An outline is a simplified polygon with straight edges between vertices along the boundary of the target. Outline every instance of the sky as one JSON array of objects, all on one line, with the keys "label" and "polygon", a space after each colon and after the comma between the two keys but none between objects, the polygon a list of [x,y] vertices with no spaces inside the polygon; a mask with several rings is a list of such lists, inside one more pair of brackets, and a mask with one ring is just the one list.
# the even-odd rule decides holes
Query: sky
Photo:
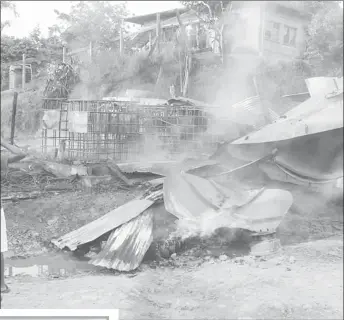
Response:
[{"label": "sky", "polygon": [[[47,36],[48,31],[48,27],[56,23],[56,15],[54,12],[54,8],[59,11],[68,13],[69,9],[71,5],[71,1],[12,1],[15,3],[19,17],[14,17],[14,15],[8,11],[1,12],[1,20],[11,20],[11,26],[6,28],[3,32],[3,34],[18,37],[23,37],[28,36],[31,31],[38,25],[40,26],[43,36]],[[179,1],[127,1],[127,8],[132,14],[139,15],[172,9],[182,6]],[[122,1],[111,1],[114,2],[124,2]]]}]

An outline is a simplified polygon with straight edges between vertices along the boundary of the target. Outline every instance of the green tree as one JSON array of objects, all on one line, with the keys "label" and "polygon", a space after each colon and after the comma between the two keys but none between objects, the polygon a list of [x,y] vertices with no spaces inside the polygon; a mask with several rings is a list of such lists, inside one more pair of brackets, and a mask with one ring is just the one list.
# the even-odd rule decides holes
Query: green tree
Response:
[{"label": "green tree", "polygon": [[[12,2],[14,1],[1,1],[0,4],[1,13],[3,13],[4,10],[8,10],[12,12],[15,16],[18,16],[18,14],[16,10],[16,5]],[[1,21],[1,33],[5,27],[10,26],[10,21],[8,20],[3,20],[5,21]]]},{"label": "green tree", "polygon": [[105,1],[78,1],[71,7],[70,14],[62,13],[56,10],[55,11],[61,23],[62,24],[53,26],[50,31],[55,34],[60,33],[62,39],[72,46],[79,47],[86,46],[91,42],[96,46],[109,49],[114,48],[119,45],[116,42],[119,36],[119,32],[121,25],[122,18],[126,16],[127,14],[125,3],[117,3]]},{"label": "green tree", "polygon": [[8,63],[14,61],[21,60],[24,53],[26,56],[31,58],[36,56],[38,52],[38,49],[29,37],[23,38],[17,38],[10,36],[3,35],[1,38],[1,63]]},{"label": "green tree", "polygon": [[343,75],[343,8],[340,7],[338,1],[310,1],[307,5],[308,10],[312,13],[312,19],[307,29],[308,37],[307,44],[304,56],[305,60],[313,67],[317,75],[328,76],[339,76]]},{"label": "green tree", "polygon": [[39,27],[40,26],[36,26],[30,34],[29,38],[31,41],[32,47],[36,49],[37,51],[35,58],[40,61],[59,62],[62,60],[62,54],[63,42],[61,38],[55,35],[51,35],[46,38],[42,37],[41,31]]},{"label": "green tree", "polygon": [[224,11],[230,3],[231,1],[225,0],[227,1],[181,1],[182,4],[188,8],[192,9],[198,13],[201,19],[210,23],[215,21],[219,19]]}]

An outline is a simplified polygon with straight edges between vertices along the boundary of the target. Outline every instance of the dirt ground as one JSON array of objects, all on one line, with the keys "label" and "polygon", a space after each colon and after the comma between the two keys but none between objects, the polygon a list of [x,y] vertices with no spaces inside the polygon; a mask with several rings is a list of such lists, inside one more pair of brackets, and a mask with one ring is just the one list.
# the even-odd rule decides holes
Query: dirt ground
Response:
[{"label": "dirt ground", "polygon": [[111,192],[102,193],[86,192],[70,192],[54,195],[50,195],[43,198],[14,202],[10,202],[4,203],[4,207],[7,223],[9,247],[10,251],[7,256],[24,257],[41,254],[47,251],[52,238],[61,236],[82,226],[96,219],[137,196],[142,190],[136,189],[129,192],[125,190],[118,190]]},{"label": "dirt ground", "polygon": [[12,291],[4,297],[2,308],[32,308],[47,309],[90,308],[95,309],[120,308],[120,319],[330,319],[343,319],[343,238],[341,237],[284,247],[283,251],[267,259],[236,258],[225,261],[215,260],[194,262],[182,267],[151,268],[145,264],[138,273],[129,275],[91,275],[79,276],[61,280],[50,280],[28,277],[7,279]]},{"label": "dirt ground", "polygon": [[[2,308],[13,309],[23,309],[28,308],[51,309],[86,308],[101,309],[120,308],[120,319],[343,319],[343,239],[341,235],[343,231],[343,204],[329,202],[313,194],[299,193],[293,192],[294,205],[283,220],[277,233],[284,247],[283,251],[266,259],[238,258],[221,261],[217,255],[203,257],[178,255],[163,265],[143,264],[137,272],[127,274],[111,273],[93,269],[62,277],[28,276],[19,275],[7,277],[7,282],[11,288],[11,292],[3,296]],[[6,202],[4,206],[6,215],[10,250],[6,257],[30,257],[53,252],[49,244],[52,238],[61,236],[95,219],[132,199],[143,191],[139,187],[129,191],[119,189],[102,192],[70,192],[52,195],[36,199],[17,202]],[[24,262],[29,259],[20,259]]]},{"label": "dirt ground", "polygon": [[[14,202],[3,202],[6,217],[10,250],[6,257],[28,257],[42,254],[51,250],[50,241],[76,229],[96,219],[136,197],[144,191],[141,187],[135,187],[129,191],[119,189],[107,190],[99,192],[71,191],[59,194],[52,194],[40,198]],[[342,204],[324,202],[320,195],[316,200],[313,194],[293,193],[295,204],[302,202],[302,207],[294,205],[286,215],[277,231],[278,236],[283,244],[289,244],[325,238],[337,234],[343,234],[343,209]]]}]

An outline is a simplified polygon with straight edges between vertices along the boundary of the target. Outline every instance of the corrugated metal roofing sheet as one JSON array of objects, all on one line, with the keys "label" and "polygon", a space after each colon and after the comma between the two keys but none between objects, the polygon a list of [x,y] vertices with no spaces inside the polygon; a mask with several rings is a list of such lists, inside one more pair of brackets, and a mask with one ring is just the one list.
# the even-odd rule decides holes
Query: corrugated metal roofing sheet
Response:
[{"label": "corrugated metal roofing sheet", "polygon": [[58,247],[58,248],[63,249],[66,247],[73,251],[82,244],[90,242],[96,239],[104,234],[109,231],[116,228],[132,219],[137,217],[141,213],[152,205],[155,202],[150,200],[144,199],[137,199],[129,202],[120,207],[113,210],[105,215],[94,221],[86,225],[63,236],[56,240],[52,240],[52,243]]},{"label": "corrugated metal roofing sheet", "polygon": [[145,212],[113,231],[102,251],[94,258],[88,262],[94,265],[122,271],[130,271],[136,269],[140,264],[143,258],[150,246],[153,240],[153,211],[148,208]]},{"label": "corrugated metal roofing sheet", "polygon": [[[231,107],[234,112],[234,121],[238,121],[246,124],[251,125],[255,128],[259,127],[263,124],[264,116],[268,116],[271,122],[276,120],[281,116],[270,108],[263,108],[263,103],[258,95],[257,96],[253,96],[245,99],[232,105]],[[251,114],[259,119],[252,118]],[[267,115],[266,113],[267,110]]]},{"label": "corrugated metal roofing sheet", "polygon": [[266,126],[259,130],[252,133],[231,143],[234,144],[247,144],[271,142],[290,139],[319,132],[337,129],[343,127],[343,96],[329,99],[325,97],[314,97],[309,99],[285,114],[284,118]]},{"label": "corrugated metal roofing sheet", "polygon": [[238,110],[243,111],[243,110],[247,111],[251,111],[256,110],[259,106],[260,108],[261,102],[259,96],[254,96],[245,99],[232,105],[232,107],[234,110]]},{"label": "corrugated metal roofing sheet", "polygon": [[129,17],[124,19],[124,21],[132,23],[141,24],[143,24],[156,21],[156,17],[157,13],[160,13],[160,19],[163,20],[168,19],[171,17],[175,16],[177,11],[181,14],[190,10],[187,8],[175,8],[177,9],[168,10],[160,12],[152,13],[144,15]]}]

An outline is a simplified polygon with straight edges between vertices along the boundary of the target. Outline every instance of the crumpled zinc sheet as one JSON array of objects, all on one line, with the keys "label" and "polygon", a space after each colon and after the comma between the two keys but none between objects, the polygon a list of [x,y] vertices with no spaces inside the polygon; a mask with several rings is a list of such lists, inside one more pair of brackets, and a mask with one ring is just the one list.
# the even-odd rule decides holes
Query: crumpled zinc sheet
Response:
[{"label": "crumpled zinc sheet", "polygon": [[277,153],[274,159],[274,163],[303,177],[316,180],[329,180],[339,178],[343,176],[343,128],[342,128],[305,136],[283,141],[272,143],[250,144],[234,145],[229,144],[223,152],[242,160],[249,162],[272,153],[273,149],[277,149]]},{"label": "crumpled zinc sheet", "polygon": [[276,229],[291,206],[293,201],[292,195],[288,191],[277,189],[266,189],[262,188],[256,189],[232,188],[228,188],[213,181],[185,173],[171,175],[166,177],[164,183],[164,201],[166,210],[177,217],[180,221],[189,221],[186,225],[196,233],[203,235],[210,234],[216,229],[221,227],[234,228],[240,228],[258,232],[266,232],[276,230]]},{"label": "crumpled zinc sheet", "polygon": [[301,104],[284,115],[284,117],[271,124],[264,126],[263,128],[245,136],[232,142],[232,144],[238,145],[243,144],[257,144],[281,141],[326,131],[343,128],[343,96],[332,98],[320,97],[312,97]]},{"label": "crumpled zinc sheet", "polygon": [[[233,142],[222,148],[222,153],[226,154],[246,162],[254,161],[270,154],[277,148],[277,154],[273,162],[281,168],[284,168],[303,178],[315,180],[326,180],[337,179],[343,176],[343,95],[341,94],[331,98],[327,98],[323,95],[314,96],[301,104],[286,114],[286,119],[278,121]],[[222,155],[222,159],[226,157]]]}]

